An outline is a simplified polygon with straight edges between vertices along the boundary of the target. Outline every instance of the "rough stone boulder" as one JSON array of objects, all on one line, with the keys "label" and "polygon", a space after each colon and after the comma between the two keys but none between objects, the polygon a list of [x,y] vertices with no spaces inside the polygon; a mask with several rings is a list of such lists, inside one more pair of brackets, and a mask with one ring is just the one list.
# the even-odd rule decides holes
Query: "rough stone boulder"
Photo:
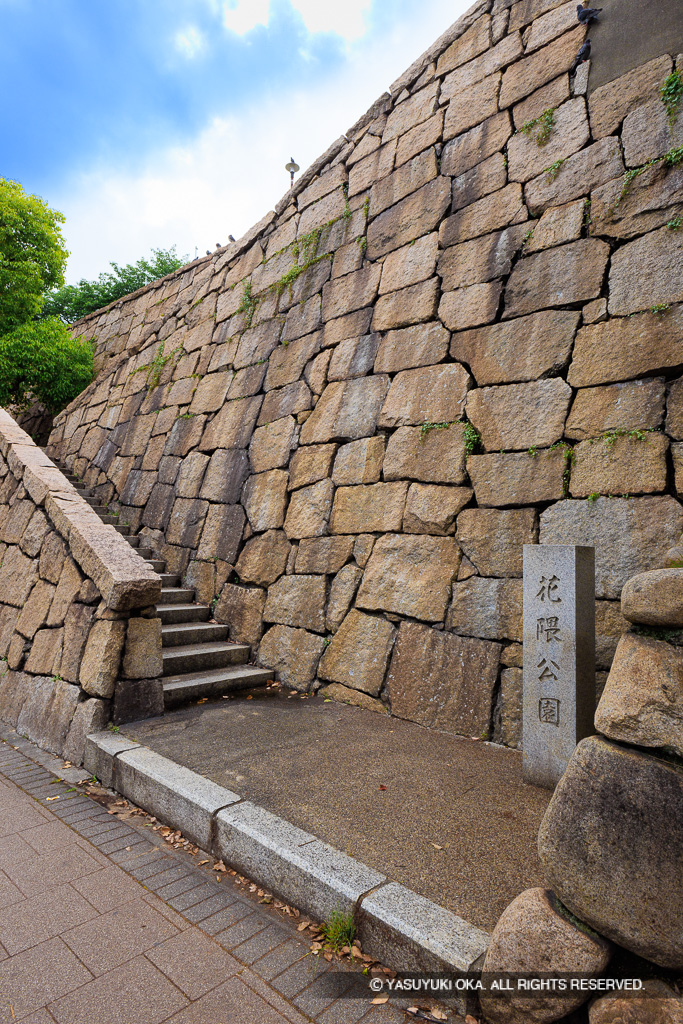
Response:
[{"label": "rough stone boulder", "polygon": [[683,862],[683,772],[677,764],[594,736],[583,740],[576,749],[548,807],[539,831],[538,852],[546,880],[569,911],[600,933],[629,950],[664,967],[683,968],[683,888],[681,884],[681,866]]},{"label": "rough stone boulder", "polygon": [[[575,923],[550,890],[535,888],[521,893],[505,910],[494,929],[483,966],[483,975],[501,973],[555,976],[569,973],[597,977],[606,967],[611,957],[611,944],[588,928]],[[545,992],[536,995],[482,994],[480,1001],[487,1020],[494,1024],[542,1024],[559,1020],[586,1001],[587,993],[578,992],[573,996]]]},{"label": "rough stone boulder", "polygon": [[622,614],[631,622],[647,625],[683,628],[683,569],[671,568],[651,571],[642,573],[629,580],[624,587],[621,597]]},{"label": "rough stone boulder", "polygon": [[620,640],[607,682],[595,714],[595,726],[598,731],[613,740],[650,748],[669,748],[678,756],[683,757],[683,648],[658,640],[628,633]]},{"label": "rough stone boulder", "polygon": [[589,1016],[589,1024],[683,1024],[683,1000],[665,983],[657,979],[647,979],[643,984],[642,990],[638,993],[620,994],[611,994],[595,1000],[590,1007]]}]

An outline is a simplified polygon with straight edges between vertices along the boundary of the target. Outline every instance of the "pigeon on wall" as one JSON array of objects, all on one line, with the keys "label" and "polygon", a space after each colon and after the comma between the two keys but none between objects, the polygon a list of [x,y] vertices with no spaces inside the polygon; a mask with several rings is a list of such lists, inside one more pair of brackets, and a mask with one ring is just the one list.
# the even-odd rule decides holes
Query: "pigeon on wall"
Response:
[{"label": "pigeon on wall", "polygon": [[577,16],[580,23],[588,25],[595,21],[599,21],[598,15],[601,13],[602,9],[589,7],[584,5],[579,5],[577,8]]},{"label": "pigeon on wall", "polygon": [[587,40],[581,47],[569,72],[570,76],[574,74],[579,66],[590,58],[591,50],[591,41]]}]

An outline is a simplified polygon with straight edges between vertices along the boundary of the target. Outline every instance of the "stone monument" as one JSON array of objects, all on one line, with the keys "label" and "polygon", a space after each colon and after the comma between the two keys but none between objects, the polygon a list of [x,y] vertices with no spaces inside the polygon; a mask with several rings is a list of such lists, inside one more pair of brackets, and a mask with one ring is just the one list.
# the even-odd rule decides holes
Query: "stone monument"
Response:
[{"label": "stone monument", "polygon": [[524,545],[523,564],[523,775],[526,782],[551,788],[559,781],[578,742],[592,733],[595,708],[595,563],[593,548],[569,545]]}]

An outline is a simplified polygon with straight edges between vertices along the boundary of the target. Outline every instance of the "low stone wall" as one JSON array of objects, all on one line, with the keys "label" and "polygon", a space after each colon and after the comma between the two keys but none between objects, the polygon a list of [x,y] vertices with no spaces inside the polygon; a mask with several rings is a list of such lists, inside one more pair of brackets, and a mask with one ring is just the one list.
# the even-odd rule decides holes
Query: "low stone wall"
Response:
[{"label": "low stone wall", "polygon": [[162,582],[112,526],[105,525],[64,476],[7,413],[0,409],[0,719],[45,749],[80,763],[87,733],[105,726],[111,715],[111,701],[146,701],[151,676],[161,676],[161,624],[155,609]]},{"label": "low stone wall", "polygon": [[[619,611],[621,588],[634,573],[666,566],[683,530],[683,181],[681,109],[669,120],[659,90],[678,65],[683,41],[676,33],[644,64],[590,91],[587,64],[569,73],[587,30],[577,22],[576,5],[555,0],[479,0],[300,179],[244,238],[74,326],[75,333],[96,340],[97,380],[55,420],[49,451],[88,481],[184,580],[284,683],[304,691],[332,683],[333,694],[452,733],[485,736],[517,747],[521,733],[522,544],[572,543],[595,546],[598,692],[627,623]],[[659,0],[647,6],[655,21]]]}]

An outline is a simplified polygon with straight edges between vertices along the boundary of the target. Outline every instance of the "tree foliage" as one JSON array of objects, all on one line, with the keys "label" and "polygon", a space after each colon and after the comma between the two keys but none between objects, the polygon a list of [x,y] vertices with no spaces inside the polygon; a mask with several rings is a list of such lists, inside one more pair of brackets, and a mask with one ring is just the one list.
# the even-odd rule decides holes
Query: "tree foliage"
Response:
[{"label": "tree foliage", "polygon": [[35,399],[39,400],[51,414],[58,412],[71,402],[93,379],[93,350],[91,342],[73,338],[63,322],[54,317],[37,322],[31,321],[0,337],[0,406],[26,407]]},{"label": "tree foliage", "polygon": [[63,214],[51,209],[43,199],[35,195],[26,194],[19,183],[8,179],[0,178],[0,336],[37,316],[42,309],[44,291],[63,285],[67,253],[60,226],[64,221]]},{"label": "tree foliage", "polygon": [[169,250],[153,249],[151,260],[142,259],[122,267],[111,261],[112,271],[101,273],[96,281],[80,280],[78,284],[64,287],[47,295],[43,311],[43,316],[57,316],[67,323],[71,323],[146,285],[176,270],[187,262],[187,258],[179,258],[174,247]]}]

